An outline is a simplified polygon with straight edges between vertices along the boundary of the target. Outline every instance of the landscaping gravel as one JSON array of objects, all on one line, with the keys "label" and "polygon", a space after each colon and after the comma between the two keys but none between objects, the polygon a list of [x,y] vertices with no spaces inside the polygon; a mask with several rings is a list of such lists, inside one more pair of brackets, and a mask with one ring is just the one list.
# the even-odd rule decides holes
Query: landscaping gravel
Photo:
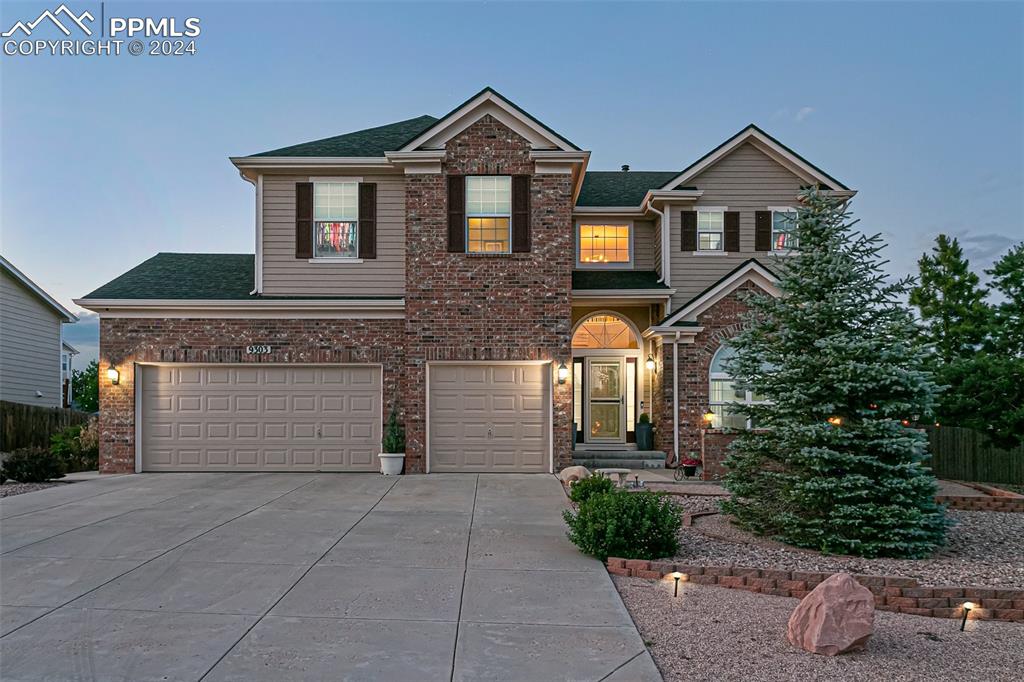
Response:
[{"label": "landscaping gravel", "polygon": [[809,653],[790,645],[785,638],[788,619],[800,600],[683,583],[678,600],[672,597],[672,582],[613,576],[614,582],[665,680],[734,680],[748,682],[763,680],[960,680],[1013,680],[1024,667],[1024,626],[1009,622],[969,621],[965,632],[959,632],[960,621],[882,612],[875,612],[875,631],[865,650],[830,658]]},{"label": "landscaping gravel", "polygon": [[27,483],[7,482],[0,486],[0,498],[8,497],[12,496],[36,491],[56,486],[62,484],[53,482],[39,483]]},{"label": "landscaping gravel", "polygon": [[[857,557],[824,555],[755,536],[734,526],[722,514],[696,517],[693,526],[680,528],[680,550],[675,561],[709,565],[736,565],[785,570],[850,572],[855,573],[915,578],[924,586],[966,586],[1024,588],[1024,514],[997,512],[948,510],[947,515],[953,523],[947,534],[947,544],[930,558],[915,560],[887,559],[866,559]],[[708,510],[708,497],[674,497],[675,502],[690,512]]]}]

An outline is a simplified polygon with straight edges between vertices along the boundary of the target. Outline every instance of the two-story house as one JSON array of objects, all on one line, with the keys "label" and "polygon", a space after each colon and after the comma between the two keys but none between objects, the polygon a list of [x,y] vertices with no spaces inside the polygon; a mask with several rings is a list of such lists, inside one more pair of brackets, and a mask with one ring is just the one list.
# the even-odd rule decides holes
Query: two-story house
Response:
[{"label": "two-story house", "polygon": [[587,171],[589,154],[489,87],[440,118],[427,116],[230,160],[256,193],[255,254],[159,254],[76,302],[101,314],[101,471],[375,471],[384,420],[394,406],[407,427],[406,472],[550,472],[572,463],[574,452],[635,449],[635,426],[642,411],[653,415],[658,450],[685,454],[698,449],[708,407],[716,414],[707,435],[707,470],[716,472],[728,427],[744,427],[721,406],[738,397],[721,364],[744,307],[737,294],[753,287],[775,293],[771,260],[795,252],[789,231],[799,189],[812,184],[846,198],[854,192],[755,126],[744,129],[680,171]]}]

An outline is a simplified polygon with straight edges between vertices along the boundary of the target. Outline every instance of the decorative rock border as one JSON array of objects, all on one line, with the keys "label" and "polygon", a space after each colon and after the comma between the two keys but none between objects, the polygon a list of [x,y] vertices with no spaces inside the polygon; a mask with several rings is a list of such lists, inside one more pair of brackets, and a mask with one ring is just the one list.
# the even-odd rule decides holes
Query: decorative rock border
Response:
[{"label": "decorative rock border", "polygon": [[1001,496],[986,497],[974,496],[936,496],[936,501],[952,509],[967,511],[990,511],[1016,513],[1024,513],[1024,498]]},{"label": "decorative rock border", "polygon": [[[969,619],[1024,622],[1024,590],[969,587],[920,587],[916,579],[900,577],[853,575],[855,579],[874,593],[876,609],[887,611],[942,618],[959,618],[963,617],[962,604],[969,601],[977,605],[969,613]],[[676,571],[684,574],[687,582],[742,590],[777,596],[802,598],[833,573],[791,571],[734,566],[709,566],[682,564],[664,561],[631,560],[609,557],[606,564],[610,574],[659,580]]]}]

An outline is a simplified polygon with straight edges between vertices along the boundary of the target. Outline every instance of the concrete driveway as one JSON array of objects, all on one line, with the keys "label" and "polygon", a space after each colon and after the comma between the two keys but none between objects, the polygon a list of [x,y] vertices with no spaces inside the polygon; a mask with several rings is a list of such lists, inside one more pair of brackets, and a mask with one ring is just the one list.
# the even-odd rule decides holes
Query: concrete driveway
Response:
[{"label": "concrete driveway", "polygon": [[601,563],[582,555],[566,540],[560,514],[566,503],[556,478],[546,475],[438,475],[386,478],[369,474],[146,474],[98,479],[8,498],[0,502],[0,675],[4,680],[73,679],[128,680],[274,680],[297,679],[394,680],[657,680],[662,679]]}]

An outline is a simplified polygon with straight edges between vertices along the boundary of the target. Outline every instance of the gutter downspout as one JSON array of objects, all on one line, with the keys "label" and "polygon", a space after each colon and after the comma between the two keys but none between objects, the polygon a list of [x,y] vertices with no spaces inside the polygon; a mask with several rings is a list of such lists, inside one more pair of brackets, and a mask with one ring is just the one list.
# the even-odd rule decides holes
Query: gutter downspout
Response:
[{"label": "gutter downspout", "polygon": [[660,211],[653,206],[653,201],[648,203],[647,209],[657,215],[661,224],[661,244],[662,256],[661,271],[658,283],[664,282],[667,286],[669,284],[667,276],[668,272],[666,265],[666,257],[668,249],[666,245],[666,241],[667,229],[665,225],[666,219],[667,211]]},{"label": "gutter downspout", "polygon": [[253,185],[255,189],[255,237],[254,288],[249,295],[258,295],[262,293],[262,209],[263,175],[259,174],[255,182],[240,171],[240,176],[247,182]]},{"label": "gutter downspout", "polygon": [[680,332],[676,330],[673,342],[673,438],[673,444],[675,455],[675,462],[678,467],[681,458],[679,451],[679,409],[678,386],[678,345]]}]

